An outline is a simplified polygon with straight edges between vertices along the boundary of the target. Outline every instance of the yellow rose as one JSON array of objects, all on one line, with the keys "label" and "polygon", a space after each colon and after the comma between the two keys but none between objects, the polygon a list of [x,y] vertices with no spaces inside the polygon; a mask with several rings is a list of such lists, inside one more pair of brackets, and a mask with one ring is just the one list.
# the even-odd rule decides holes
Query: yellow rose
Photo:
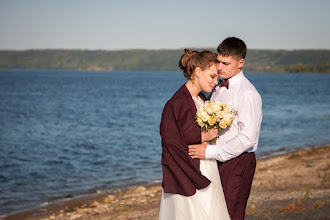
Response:
[{"label": "yellow rose", "polygon": [[214,125],[216,122],[218,120],[214,117],[209,117],[209,121],[208,119],[209,125]]},{"label": "yellow rose", "polygon": [[227,128],[227,124],[225,120],[220,120],[219,124],[220,128],[224,129]]},{"label": "yellow rose", "polygon": [[229,126],[232,124],[232,120],[231,119],[229,120],[225,120],[228,127]]}]

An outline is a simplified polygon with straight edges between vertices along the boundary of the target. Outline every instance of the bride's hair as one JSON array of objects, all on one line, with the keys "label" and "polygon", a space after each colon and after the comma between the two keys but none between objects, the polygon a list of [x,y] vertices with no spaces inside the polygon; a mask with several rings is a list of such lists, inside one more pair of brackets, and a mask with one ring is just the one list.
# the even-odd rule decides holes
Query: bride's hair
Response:
[{"label": "bride's hair", "polygon": [[209,67],[217,62],[216,55],[215,53],[209,50],[204,50],[200,52],[196,51],[192,51],[188,49],[184,49],[184,52],[179,62],[179,68],[183,70],[183,73],[186,79],[191,79],[191,78],[196,67],[200,67],[203,71]]}]

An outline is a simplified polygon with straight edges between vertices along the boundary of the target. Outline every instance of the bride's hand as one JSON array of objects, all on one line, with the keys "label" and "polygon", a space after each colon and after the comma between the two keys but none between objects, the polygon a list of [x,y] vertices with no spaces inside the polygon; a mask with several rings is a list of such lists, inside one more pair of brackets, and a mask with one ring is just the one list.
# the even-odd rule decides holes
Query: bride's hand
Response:
[{"label": "bride's hand", "polygon": [[206,133],[206,131],[203,131],[201,135],[202,139],[202,142],[208,141],[212,140],[218,136],[218,128],[214,127],[216,128],[209,129]]}]

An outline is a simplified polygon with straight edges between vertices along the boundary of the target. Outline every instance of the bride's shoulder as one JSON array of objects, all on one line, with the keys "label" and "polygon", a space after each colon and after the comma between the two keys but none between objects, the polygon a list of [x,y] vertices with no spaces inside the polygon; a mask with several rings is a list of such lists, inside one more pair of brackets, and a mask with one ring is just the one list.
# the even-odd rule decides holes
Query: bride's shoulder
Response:
[{"label": "bride's shoulder", "polygon": [[176,107],[183,105],[184,105],[185,101],[185,98],[179,95],[175,95],[171,97],[172,98],[167,101],[166,105],[173,106],[178,106]]}]

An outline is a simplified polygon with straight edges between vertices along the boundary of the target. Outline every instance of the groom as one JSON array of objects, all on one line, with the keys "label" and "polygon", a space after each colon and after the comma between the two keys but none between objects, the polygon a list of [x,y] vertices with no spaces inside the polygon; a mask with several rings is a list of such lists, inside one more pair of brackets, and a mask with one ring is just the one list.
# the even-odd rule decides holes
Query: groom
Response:
[{"label": "groom", "polygon": [[210,99],[218,102],[222,102],[232,107],[237,113],[232,124],[229,128],[223,130],[219,133],[219,137],[215,145],[208,145],[204,143],[200,145],[189,145],[189,153],[193,158],[206,159],[214,159],[218,160],[218,166],[223,189],[229,213],[232,220],[244,219],[245,214],[245,210],[251,187],[256,165],[256,160],[254,152],[257,148],[262,117],[262,102],[261,97],[258,92],[248,79],[244,75],[242,69],[244,65],[247,49],[245,43],[240,39],[233,37],[229,37],[220,44],[217,49],[217,58],[218,62],[217,67],[219,77],[223,79],[213,91]]}]

